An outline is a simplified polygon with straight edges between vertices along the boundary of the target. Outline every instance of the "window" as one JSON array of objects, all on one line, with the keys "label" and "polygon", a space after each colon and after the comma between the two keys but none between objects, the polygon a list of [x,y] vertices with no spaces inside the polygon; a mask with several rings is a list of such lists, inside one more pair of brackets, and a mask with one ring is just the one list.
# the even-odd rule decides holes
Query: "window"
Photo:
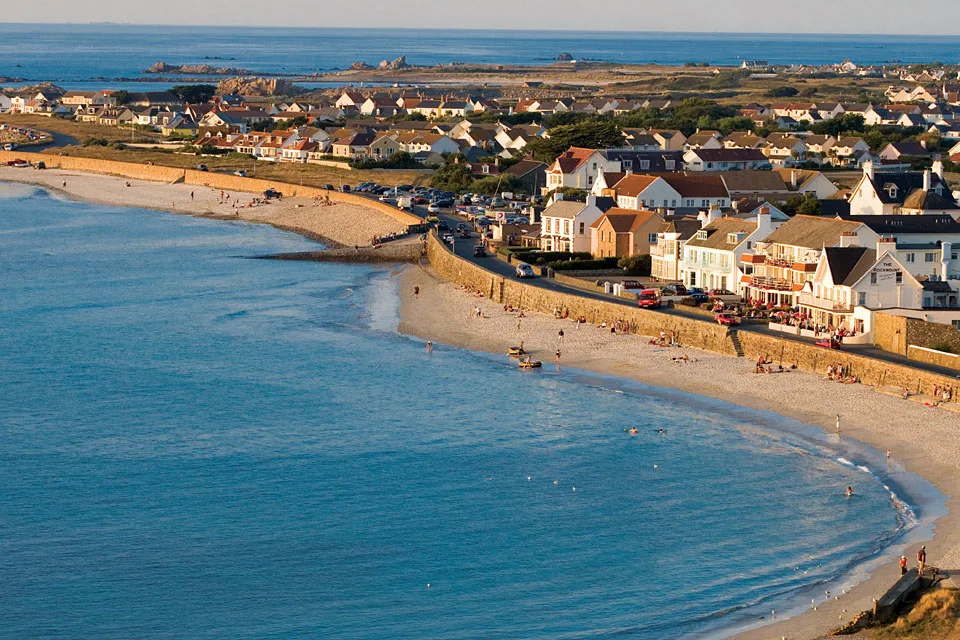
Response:
[{"label": "window", "polygon": [[926,253],[925,256],[925,262],[927,263],[931,263],[935,261],[935,254],[933,253]]},{"label": "window", "polygon": [[667,207],[668,205],[668,201],[669,200],[665,199],[663,201],[663,207]]},{"label": "window", "polygon": [[870,273],[870,284],[875,286],[878,282],[878,280],[877,274],[875,271]]},{"label": "window", "polygon": [[902,284],[903,280],[903,275],[901,271],[897,271],[896,274],[896,283],[898,284]]},{"label": "window", "polygon": [[630,160],[624,159],[626,160],[622,160],[622,167],[624,171],[632,170],[633,165],[632,160]]},{"label": "window", "polygon": [[595,170],[597,169],[597,163],[595,162],[593,163],[592,164],[592,169]]},{"label": "window", "polygon": [[651,233],[649,234],[648,235],[648,243],[652,245],[657,244],[657,234],[655,233]]},{"label": "window", "polygon": [[914,263],[915,261],[915,254],[913,253],[910,253],[906,254],[905,259],[907,263]]},{"label": "window", "polygon": [[676,200],[674,199],[672,200],[671,201],[671,205],[672,207],[676,207]]},{"label": "window", "polygon": [[952,320],[951,323],[959,332],[960,330],[960,320]]},{"label": "window", "polygon": [[667,171],[671,171],[675,170],[675,160],[671,159],[667,160],[665,160],[665,170]]},{"label": "window", "polygon": [[709,200],[705,199],[701,201],[701,206],[704,207],[708,207],[709,205]]},{"label": "window", "polygon": [[588,186],[590,186],[592,185],[594,180],[593,176],[589,176],[588,179]]},{"label": "window", "polygon": [[866,304],[866,293],[864,292],[858,292],[857,304],[860,306],[865,306]]},{"label": "window", "polygon": [[570,233],[570,221],[568,220],[564,220],[563,227],[563,231],[564,235],[569,235]]},{"label": "window", "polygon": [[580,222],[579,227],[579,234],[582,235],[585,233],[585,224],[584,222]]},{"label": "window", "polygon": [[649,170],[650,166],[650,161],[648,160],[640,160],[639,162],[641,171],[642,170]]},{"label": "window", "polygon": [[749,251],[752,250],[753,241],[747,241],[746,245],[746,249]]},{"label": "window", "polygon": [[952,252],[951,255],[951,260],[957,260],[958,258],[958,252]]}]

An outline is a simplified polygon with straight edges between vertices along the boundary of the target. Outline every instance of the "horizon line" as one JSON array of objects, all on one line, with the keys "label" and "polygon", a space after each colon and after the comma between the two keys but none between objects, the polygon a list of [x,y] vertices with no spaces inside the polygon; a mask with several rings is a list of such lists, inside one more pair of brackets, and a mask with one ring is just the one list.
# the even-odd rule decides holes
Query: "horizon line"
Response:
[{"label": "horizon line", "polygon": [[316,30],[394,31],[403,30],[426,31],[489,32],[521,33],[526,32],[561,33],[594,33],[696,35],[793,36],[846,36],[863,37],[884,36],[950,38],[960,39],[960,34],[950,33],[904,33],[899,31],[860,33],[812,31],[794,32],[760,31],[682,31],[660,30],[627,30],[584,28],[534,28],[524,29],[482,28],[398,26],[394,27],[340,26],[249,25],[245,24],[211,25],[150,23],[146,22],[117,22],[113,21],[67,22],[11,22],[0,20],[0,25],[19,26],[118,26],[157,27],[195,29],[230,29],[234,28]]}]

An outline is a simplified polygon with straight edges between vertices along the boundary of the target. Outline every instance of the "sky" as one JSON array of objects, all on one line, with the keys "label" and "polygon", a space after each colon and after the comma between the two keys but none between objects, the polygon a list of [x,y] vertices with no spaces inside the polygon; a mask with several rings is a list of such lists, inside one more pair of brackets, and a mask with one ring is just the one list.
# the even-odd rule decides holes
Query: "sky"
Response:
[{"label": "sky", "polygon": [[[960,3],[955,0],[915,0],[908,5],[860,0],[806,0],[800,4],[780,5],[764,0],[553,0],[469,0],[465,3],[448,0],[352,0],[334,3],[329,0],[285,0],[276,4],[259,0],[165,0],[158,2],[55,0],[4,0],[0,22],[26,23],[111,22],[155,24],[327,27],[412,27],[489,29],[538,29],[628,31],[812,33],[916,33],[960,35]],[[908,6],[920,19],[908,21],[902,10]]]}]

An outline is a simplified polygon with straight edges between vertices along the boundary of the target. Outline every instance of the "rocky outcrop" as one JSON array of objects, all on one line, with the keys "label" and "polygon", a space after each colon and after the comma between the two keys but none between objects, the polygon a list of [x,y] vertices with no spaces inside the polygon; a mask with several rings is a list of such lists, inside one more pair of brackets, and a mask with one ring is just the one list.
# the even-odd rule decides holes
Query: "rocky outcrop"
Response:
[{"label": "rocky outcrop", "polygon": [[215,67],[208,64],[186,65],[171,65],[162,61],[144,71],[145,74],[167,74],[176,73],[188,75],[241,75],[250,73],[247,69],[228,67]]},{"label": "rocky outcrop", "polygon": [[20,96],[34,96],[41,92],[47,95],[59,96],[64,94],[66,90],[50,82],[43,82],[35,85],[20,87],[22,88],[5,88],[1,91],[6,95],[11,96],[19,95]]},{"label": "rocky outcrop", "polygon": [[304,94],[307,90],[288,81],[275,78],[250,78],[238,77],[221,80],[218,84],[218,94],[222,95],[237,94],[245,96],[265,97],[276,96],[291,96]]},{"label": "rocky outcrop", "polygon": [[556,60],[562,62],[568,62],[574,60],[573,56],[567,52],[562,52],[557,56]]},{"label": "rocky outcrop", "polygon": [[402,56],[392,61],[384,60],[379,64],[379,70],[395,70],[406,69],[412,67],[406,61],[405,56]]},{"label": "rocky outcrop", "polygon": [[364,62],[360,61],[356,61],[347,69],[350,71],[364,71],[373,70],[373,67]]}]

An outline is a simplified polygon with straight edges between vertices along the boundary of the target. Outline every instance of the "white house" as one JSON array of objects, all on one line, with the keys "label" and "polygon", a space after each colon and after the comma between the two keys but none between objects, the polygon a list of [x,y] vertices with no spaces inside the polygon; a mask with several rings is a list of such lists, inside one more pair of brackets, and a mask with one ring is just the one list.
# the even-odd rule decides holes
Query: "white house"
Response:
[{"label": "white house", "polygon": [[545,251],[560,251],[591,252],[591,225],[604,214],[596,205],[596,196],[588,195],[585,202],[565,201],[559,193],[554,202],[541,213],[541,249]]},{"label": "white house", "polygon": [[708,149],[703,148],[688,150],[683,157],[684,163],[688,171],[713,171],[769,169],[771,165],[767,157],[759,149]]},{"label": "white house", "polygon": [[711,206],[729,207],[731,203],[730,196],[724,184],[722,177],[713,175],[683,175],[676,172],[657,176],[651,175],[633,174],[627,175],[614,186],[617,196],[617,207],[637,210],[648,209],[707,208]]},{"label": "white house", "polygon": [[741,264],[741,257],[744,253],[753,251],[754,244],[770,235],[783,221],[773,221],[769,208],[760,208],[755,221],[722,217],[718,207],[712,207],[702,215],[702,227],[684,244],[679,276],[688,287],[700,287],[706,289],[726,289],[742,294],[744,276],[753,275],[750,265]]},{"label": "white house", "polygon": [[947,213],[956,217],[960,216],[960,209],[949,187],[943,177],[943,164],[935,160],[932,170],[891,173],[876,171],[873,163],[865,163],[863,167],[863,176],[853,189],[849,199],[851,215],[933,214]]}]

